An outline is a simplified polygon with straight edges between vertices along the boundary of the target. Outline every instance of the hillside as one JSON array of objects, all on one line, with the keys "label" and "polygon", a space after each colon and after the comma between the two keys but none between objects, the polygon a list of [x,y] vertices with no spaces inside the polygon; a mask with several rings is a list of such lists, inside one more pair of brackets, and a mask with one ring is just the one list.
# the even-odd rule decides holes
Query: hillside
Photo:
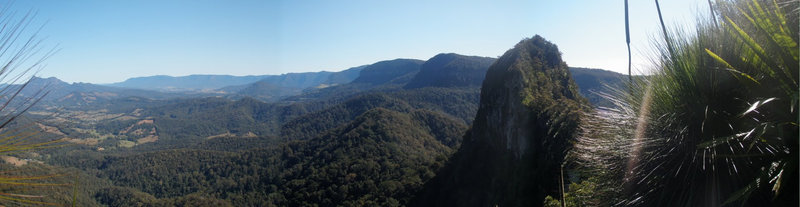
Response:
[{"label": "hillside", "polygon": [[227,97],[237,99],[243,97],[249,97],[258,99],[264,101],[273,102],[278,101],[284,98],[299,95],[304,91],[315,90],[349,83],[359,77],[361,70],[367,66],[360,66],[337,72],[296,73],[290,73],[278,76],[267,76],[256,82],[250,84],[229,86],[218,89],[229,94]]},{"label": "hillside", "polygon": [[[440,54],[418,66],[418,61],[401,59],[376,63],[371,65],[361,66],[338,72],[292,73],[279,76],[270,76],[250,84],[224,87],[217,92],[160,92],[148,90],[114,87],[85,83],[67,83],[53,77],[47,78],[34,77],[29,85],[20,95],[27,97],[34,96],[39,89],[44,89],[49,93],[39,107],[86,107],[99,108],[108,107],[118,99],[124,99],[132,97],[159,100],[182,98],[196,98],[221,96],[234,100],[248,97],[268,102],[275,102],[288,98],[287,101],[292,102],[336,98],[343,100],[358,93],[374,90],[397,90],[401,87],[408,89],[427,87],[453,88],[462,87],[472,88],[479,87],[489,66],[495,59],[454,54]],[[599,69],[569,68],[582,95],[588,99],[594,106],[614,107],[611,103],[599,94],[613,93],[613,88],[623,87],[624,75],[614,72]],[[356,81],[359,73],[367,67],[366,76]]]},{"label": "hillside", "polygon": [[[210,93],[168,93],[86,84],[68,84],[49,78],[55,94],[67,94],[44,106],[66,106],[61,113],[52,114],[47,107],[37,108],[30,113],[32,118],[47,118],[40,125],[52,137],[64,137],[73,144],[65,148],[48,149],[41,152],[50,156],[44,162],[62,167],[81,169],[115,185],[95,189],[96,202],[106,205],[177,205],[187,203],[227,206],[304,205],[316,204],[335,205],[409,205],[425,184],[426,196],[441,196],[428,190],[444,184],[441,176],[426,184],[438,174],[456,178],[476,179],[475,185],[486,185],[472,173],[454,173],[454,169],[507,178],[508,182],[528,182],[518,175],[531,166],[517,164],[506,159],[521,154],[521,159],[531,161],[535,153],[501,153],[505,148],[491,148],[492,154],[473,153],[488,151],[481,146],[507,146],[505,142],[488,141],[482,136],[503,137],[507,135],[478,134],[482,130],[543,124],[533,118],[512,118],[510,114],[534,114],[550,103],[585,103],[575,100],[575,84],[562,81],[566,65],[549,65],[538,68],[514,68],[508,65],[532,65],[529,57],[497,59],[449,54],[440,54],[426,61],[399,59],[379,62],[332,74],[326,78],[351,82],[319,86],[301,90],[271,84],[267,79],[244,85],[224,88],[234,91],[221,96]],[[594,91],[609,79],[597,71],[569,68],[589,83],[587,92]],[[318,77],[302,80],[296,76],[283,76],[271,81],[302,87],[322,82],[333,83]],[[531,144],[528,148],[559,147],[564,146],[540,146],[532,145],[539,137],[513,141],[507,145]],[[503,172],[486,171],[482,168],[465,164],[467,159],[477,160]],[[487,125],[486,116],[520,120],[503,122],[503,126]],[[555,116],[568,110],[550,106],[548,111],[536,116]],[[506,83],[519,84],[525,93],[507,91]],[[486,100],[496,101],[491,105],[507,107],[501,113],[487,108]],[[469,196],[483,202],[493,202],[489,197]],[[540,98],[564,93],[563,98]],[[547,154],[551,160],[557,160],[558,154]],[[538,195],[553,192],[524,191]],[[525,103],[504,105],[505,101]],[[529,71],[545,71],[543,76]],[[446,192],[453,188],[443,188],[436,191]],[[503,188],[487,185],[480,188]],[[166,98],[149,98],[159,94]],[[511,94],[527,94],[525,98]],[[462,137],[472,141],[465,144]],[[460,147],[462,152],[452,156]],[[461,186],[450,182],[448,186]]]},{"label": "hillside", "polygon": [[[263,142],[271,142],[280,139],[308,139],[347,123],[364,112],[379,107],[383,107],[408,113],[413,109],[425,109],[451,116],[469,124],[476,111],[479,91],[477,87],[467,88],[437,88],[401,89],[405,82],[392,82],[403,79],[407,80],[415,72],[419,62],[400,59],[376,63],[366,67],[368,76],[384,78],[387,82],[374,82],[373,88],[361,87],[368,83],[350,83],[318,90],[330,90],[352,95],[316,98],[312,100],[267,102],[248,97],[230,101],[229,97],[185,98],[161,100],[137,98],[139,97],[97,99],[94,93],[78,93],[65,96],[57,100],[63,103],[77,103],[83,101],[87,104],[75,104],[65,112],[56,115],[57,119],[45,121],[46,125],[57,128],[59,132],[77,142],[93,147],[102,149],[146,151],[181,148],[194,146],[205,149],[222,149],[208,145],[212,143],[222,143],[226,145],[237,146],[234,137],[254,137]],[[41,118],[51,116],[46,108],[37,109],[32,112]],[[139,122],[148,122],[152,130],[143,125],[127,129]],[[125,132],[139,129],[153,132],[132,134]],[[211,141],[204,140],[209,137],[223,138]],[[350,90],[355,86],[360,90]]]},{"label": "hillside", "polygon": [[579,90],[582,96],[586,97],[589,102],[596,106],[609,107],[615,107],[613,103],[603,96],[606,95],[611,95],[615,94],[616,90],[622,89],[627,81],[626,75],[610,71],[600,69],[582,68],[574,68],[575,67],[569,69],[573,79],[578,86],[580,90]]},{"label": "hillside", "polygon": [[362,206],[393,206],[406,204],[413,194],[422,187],[422,183],[433,177],[456,147],[452,140],[460,138],[461,134],[466,130],[466,126],[451,118],[427,111],[414,111],[410,113],[403,113],[377,108],[364,113],[348,124],[341,127],[322,137],[310,140],[305,146],[299,146],[294,150],[299,162],[288,169],[287,182],[280,188],[287,200],[286,206],[329,205]]},{"label": "hillside", "polygon": [[100,177],[111,181],[118,186],[100,191],[97,195],[100,203],[130,205],[137,202],[155,204],[202,196],[214,202],[231,203],[235,206],[269,205],[290,206],[301,206],[314,204],[335,205],[396,205],[406,203],[425,181],[431,178],[458,145],[456,141],[466,129],[466,125],[450,117],[426,110],[416,110],[405,113],[381,108],[376,108],[361,114],[353,120],[327,133],[306,141],[292,142],[237,152],[227,152],[191,149],[164,150],[147,153],[124,155],[101,155],[94,152],[86,153],[67,153],[68,157],[58,158],[58,163],[97,172]]},{"label": "hillside", "polygon": [[419,72],[404,88],[439,87],[461,87],[480,86],[484,79],[487,69],[495,60],[494,58],[471,56],[465,56],[452,53],[446,54],[439,54],[426,61],[421,67]]},{"label": "hillside", "polygon": [[338,99],[341,101],[357,94],[368,91],[387,91],[396,90],[407,84],[418,73],[420,68],[425,61],[409,59],[396,59],[392,60],[380,61],[363,67],[360,72],[357,78],[350,83],[313,90],[309,90],[304,94],[287,98],[285,101],[294,102],[301,102],[317,100]]},{"label": "hillside", "polygon": [[[451,54],[440,54],[421,64],[417,61],[401,59],[381,62],[340,72],[335,74],[365,70],[365,76],[358,81],[314,90],[305,94],[274,103],[267,103],[247,97],[229,101],[224,98],[191,98],[200,94],[163,93],[134,89],[128,89],[79,83],[68,84],[54,78],[33,80],[30,86],[39,87],[50,85],[51,95],[33,113],[43,115],[48,114],[47,107],[60,107],[64,110],[57,122],[46,122],[72,138],[79,139],[99,139],[98,146],[108,148],[127,141],[137,142],[142,136],[119,133],[137,121],[153,120],[159,136],[158,144],[148,146],[158,149],[172,148],[207,143],[201,138],[217,136],[228,137],[235,136],[280,137],[284,139],[307,139],[346,123],[362,113],[376,107],[382,107],[405,112],[414,109],[425,109],[438,112],[462,120],[467,124],[471,124],[478,109],[480,89],[474,85],[455,85],[436,87],[407,88],[411,81],[424,79],[425,73],[416,71],[417,67],[432,71],[461,71],[474,70],[483,71],[487,69],[475,68],[473,64],[450,64],[456,60],[478,63],[492,59]],[[612,85],[620,74],[592,69],[570,68],[578,80],[584,95],[590,96],[595,91],[603,89],[606,82]],[[443,82],[463,80],[456,76],[443,76],[437,79]],[[269,89],[254,87],[251,90],[264,92]],[[373,77],[384,81],[366,81],[367,77]],[[152,98],[144,98],[136,95],[146,95]],[[178,99],[172,99],[168,97],[185,97]],[[119,139],[105,139],[112,136]],[[61,98],[52,98],[64,94]]]},{"label": "hillside", "polygon": [[402,82],[414,77],[419,70],[424,61],[408,59],[395,59],[397,60],[383,61],[375,63],[364,68],[359,75],[352,83],[363,83],[373,85],[385,84],[393,82],[402,84]]},{"label": "hillside", "polygon": [[224,91],[228,91],[233,94],[226,97],[230,98],[234,98],[248,97],[270,102],[274,102],[287,97],[301,94],[304,88],[298,88],[288,87],[281,85],[277,85],[268,81],[263,80],[254,83],[241,86],[231,86],[220,89]]},{"label": "hillside", "polygon": [[[147,99],[157,99],[161,100],[177,98],[187,98],[207,96],[212,94],[198,93],[160,92],[147,90],[126,88],[115,87],[86,83],[66,83],[54,77],[46,78],[33,77],[24,89],[20,92],[20,96],[28,98],[37,96],[40,93],[47,93],[37,107],[75,107],[80,108],[86,106],[99,105],[104,106],[116,99],[123,99],[131,97],[135,97]],[[23,84],[10,85],[9,90],[18,90]]]}]

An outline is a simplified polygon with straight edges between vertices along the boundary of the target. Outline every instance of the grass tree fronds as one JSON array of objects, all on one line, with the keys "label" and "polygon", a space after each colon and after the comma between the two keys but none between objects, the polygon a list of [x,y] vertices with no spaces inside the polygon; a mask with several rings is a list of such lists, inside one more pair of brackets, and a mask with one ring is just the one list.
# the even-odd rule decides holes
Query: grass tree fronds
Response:
[{"label": "grass tree fronds", "polygon": [[663,33],[665,42],[667,43],[667,49],[669,50],[670,54],[674,54],[672,47],[670,43],[671,42],[668,34],[668,30],[667,30],[663,19],[662,12],[660,8],[659,1],[657,0],[655,0],[656,7],[659,18],[660,24],[662,28]]},{"label": "grass tree fronds", "polygon": [[60,204],[48,202],[39,201],[31,200],[34,198],[42,198],[40,197],[27,195],[7,194],[0,194],[0,199],[5,200],[12,201],[19,204],[37,205],[56,206],[61,206]]},{"label": "grass tree fronds", "polygon": [[717,23],[717,18],[715,12],[714,6],[711,0],[707,0],[708,5],[709,7],[710,15],[712,18],[712,22],[713,22],[715,27],[716,27],[720,26]]},{"label": "grass tree fronds", "polygon": [[[0,10],[0,81],[3,85],[0,89],[0,155],[5,156],[27,151],[61,146],[64,140],[41,140],[39,136],[40,129],[35,121],[24,121],[24,114],[43,99],[49,92],[48,85],[43,88],[33,88],[34,75],[43,67],[43,62],[53,55],[57,50],[53,49],[43,49],[43,40],[37,35],[42,27],[35,28],[32,22],[36,12],[30,11],[19,17],[6,6]],[[58,174],[52,175],[22,176],[0,175],[0,186],[3,190],[0,194],[0,201],[21,205],[60,205],[55,203],[47,202],[47,196],[41,195],[31,195],[28,190],[32,188],[62,186],[69,186],[70,184],[55,182],[53,178],[65,176]]]},{"label": "grass tree fronds", "polygon": [[72,191],[72,201],[71,206],[74,207],[75,207],[77,203],[78,187],[80,184],[80,178],[79,176],[75,176],[75,178]]},{"label": "grass tree fronds", "polygon": [[626,39],[628,54],[628,75],[629,81],[632,81],[632,73],[631,69],[632,59],[630,45],[630,36],[629,21],[629,17],[628,0],[624,0],[625,8],[625,25]]},{"label": "grass tree fronds", "polygon": [[627,91],[607,96],[620,107],[613,110],[598,111],[585,136],[577,141],[574,154],[598,175],[611,192],[622,197],[615,205],[658,206],[667,204],[676,206],[763,205],[779,205],[797,206],[798,170],[798,95],[798,17],[793,13],[800,4],[796,1],[754,0],[716,1],[711,17],[699,23],[695,34],[664,31],[663,45],[659,45],[660,59],[652,75],[630,82]]},{"label": "grass tree fronds", "polygon": [[734,77],[740,78],[744,78],[747,80],[751,81],[756,84],[761,84],[756,79],[746,73],[737,70],[726,61],[717,55],[717,54],[706,48],[705,50],[708,55],[715,60],[724,66],[723,70],[729,71],[730,72],[736,76]]}]

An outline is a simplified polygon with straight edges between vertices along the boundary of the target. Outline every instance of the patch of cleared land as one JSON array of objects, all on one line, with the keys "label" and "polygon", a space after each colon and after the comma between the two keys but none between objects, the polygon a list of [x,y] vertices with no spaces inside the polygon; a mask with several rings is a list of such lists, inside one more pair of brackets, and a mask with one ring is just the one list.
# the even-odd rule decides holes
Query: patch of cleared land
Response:
[{"label": "patch of cleared land", "polygon": [[118,144],[119,147],[130,148],[135,146],[136,144],[136,143],[131,141],[125,140],[120,140]]},{"label": "patch of cleared land", "polygon": [[1,159],[7,163],[11,164],[18,167],[21,166],[28,164],[30,162],[42,163],[41,161],[37,161],[28,159],[20,159],[16,157],[8,156],[0,156],[0,160]]},{"label": "patch of cleared land", "polygon": [[100,140],[96,138],[75,139],[71,138],[66,138],[68,142],[85,145],[91,146],[96,145],[98,144]]},{"label": "patch of cleared land", "polygon": [[252,132],[248,132],[244,134],[240,135],[233,134],[229,132],[226,132],[226,133],[215,135],[209,136],[205,138],[207,139],[224,138],[233,137],[250,138],[254,138],[258,137],[257,135]]},{"label": "patch of cleared land", "polygon": [[143,138],[137,139],[137,144],[142,144],[152,142],[154,142],[158,140],[158,136],[156,135],[150,135]]},{"label": "patch of cleared land", "polygon": [[36,123],[37,126],[42,130],[47,133],[55,134],[61,136],[67,136],[56,127],[48,126],[40,123]]}]

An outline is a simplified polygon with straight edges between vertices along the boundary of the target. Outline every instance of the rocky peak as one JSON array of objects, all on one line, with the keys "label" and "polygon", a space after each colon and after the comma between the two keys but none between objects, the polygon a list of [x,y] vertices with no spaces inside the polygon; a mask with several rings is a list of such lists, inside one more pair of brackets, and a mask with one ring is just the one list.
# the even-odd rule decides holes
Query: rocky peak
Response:
[{"label": "rocky peak", "polygon": [[482,86],[480,105],[471,129],[464,137],[462,146],[446,167],[426,187],[416,201],[418,205],[427,206],[453,205],[460,206],[541,206],[545,194],[558,194],[558,171],[569,146],[569,142],[578,132],[579,121],[584,109],[588,104],[578,93],[577,87],[571,78],[567,65],[562,61],[557,46],[537,35],[532,38],[523,40],[497,60],[488,70]]},{"label": "rocky peak", "polygon": [[582,105],[585,101],[578,95],[577,87],[571,79],[567,65],[561,59],[557,46],[538,36],[524,40],[508,51],[494,64],[489,68],[482,87],[480,108],[476,116],[472,137],[477,141],[494,146],[508,149],[518,158],[525,154],[532,143],[530,141],[543,141],[547,137],[532,136],[536,134],[543,135],[540,130],[548,130],[546,113],[548,109],[557,105]]}]

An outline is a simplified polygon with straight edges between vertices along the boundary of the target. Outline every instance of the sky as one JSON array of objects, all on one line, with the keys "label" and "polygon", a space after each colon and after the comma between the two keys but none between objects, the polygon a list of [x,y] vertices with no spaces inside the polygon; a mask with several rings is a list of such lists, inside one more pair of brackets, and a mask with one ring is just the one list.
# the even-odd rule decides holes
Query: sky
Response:
[{"label": "sky", "polygon": [[[288,1],[255,0],[251,1],[169,0],[106,1],[102,0],[37,0],[0,3],[7,17],[19,17],[32,10],[35,14],[30,24],[42,26],[36,35],[43,40],[42,50],[55,49],[59,51],[45,61],[45,67],[36,75],[44,77],[56,77],[67,82],[107,83],[120,82],[133,77],[160,75],[181,76],[195,74],[262,75],[296,72],[339,71],[352,67],[399,58],[428,59],[439,53],[454,53],[479,56],[498,57],[521,40],[538,34],[559,46],[564,61],[570,66],[598,68],[627,73],[627,52],[625,41],[623,0],[565,0],[489,1],[485,0],[447,1],[386,0]],[[629,1],[634,71],[647,71],[652,52],[651,43],[661,33],[654,1]],[[698,14],[709,10],[707,2],[698,0],[661,0],[661,8],[667,25],[691,27]]]}]

